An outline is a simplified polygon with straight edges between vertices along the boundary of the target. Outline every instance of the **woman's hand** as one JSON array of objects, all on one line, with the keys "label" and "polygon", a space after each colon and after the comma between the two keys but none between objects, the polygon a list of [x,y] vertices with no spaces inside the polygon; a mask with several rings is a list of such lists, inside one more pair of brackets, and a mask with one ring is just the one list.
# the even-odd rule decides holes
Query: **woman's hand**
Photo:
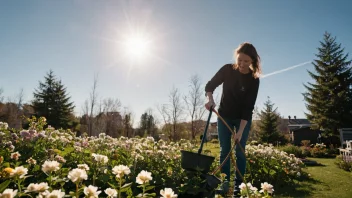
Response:
[{"label": "woman's hand", "polygon": [[234,137],[234,141],[238,143],[239,143],[242,137],[243,132],[245,127],[246,126],[248,121],[247,120],[243,120],[241,119],[240,125],[239,129]]},{"label": "woman's hand", "polygon": [[234,140],[236,143],[240,143],[242,136],[243,131],[241,132],[237,132],[235,136],[234,135]]},{"label": "woman's hand", "polygon": [[205,107],[207,110],[214,109],[216,105],[215,104],[213,100],[209,100],[205,105]]}]

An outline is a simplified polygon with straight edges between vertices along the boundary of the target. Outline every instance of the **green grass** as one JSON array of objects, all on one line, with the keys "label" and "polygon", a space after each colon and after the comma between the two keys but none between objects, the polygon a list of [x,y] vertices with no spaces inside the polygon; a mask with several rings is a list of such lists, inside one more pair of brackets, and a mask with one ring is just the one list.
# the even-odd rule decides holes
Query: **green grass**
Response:
[{"label": "green grass", "polygon": [[[308,158],[318,162],[321,166],[309,166],[303,169],[303,171],[309,173],[310,177],[302,181],[296,181],[295,187],[282,187],[274,186],[275,192],[275,197],[289,198],[290,197],[300,197],[323,198],[333,197],[340,198],[352,198],[352,173],[343,170],[339,168],[334,164],[335,160],[334,158],[327,159],[325,158]],[[212,155],[218,155],[219,151],[219,144],[206,143],[204,146],[203,151],[210,151]]]},{"label": "green grass", "polygon": [[304,181],[298,183],[297,187],[294,189],[290,188],[274,189],[281,194],[275,197],[305,197],[320,198],[329,197],[348,198],[352,197],[352,173],[343,170],[337,167],[334,163],[335,159],[310,158],[308,159],[314,160],[323,165],[320,166],[313,166],[305,168],[304,167],[304,171],[312,175],[310,178]]}]

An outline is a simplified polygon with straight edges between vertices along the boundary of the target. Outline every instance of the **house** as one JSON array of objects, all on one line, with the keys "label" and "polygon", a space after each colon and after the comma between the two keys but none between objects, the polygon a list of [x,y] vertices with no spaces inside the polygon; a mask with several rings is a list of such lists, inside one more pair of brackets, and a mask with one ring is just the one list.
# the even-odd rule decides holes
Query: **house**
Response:
[{"label": "house", "polygon": [[287,130],[290,135],[290,139],[292,144],[299,146],[302,146],[301,142],[304,140],[309,140],[311,144],[319,143],[320,139],[321,141],[321,135],[320,137],[321,132],[322,131],[318,130],[311,129],[312,125],[307,119],[296,118],[296,115],[292,120],[291,116],[288,116],[288,119],[282,119],[283,123],[287,128],[283,131]]},{"label": "house", "polygon": [[218,122],[210,122],[210,124],[208,128],[207,140],[218,139],[217,123]]}]

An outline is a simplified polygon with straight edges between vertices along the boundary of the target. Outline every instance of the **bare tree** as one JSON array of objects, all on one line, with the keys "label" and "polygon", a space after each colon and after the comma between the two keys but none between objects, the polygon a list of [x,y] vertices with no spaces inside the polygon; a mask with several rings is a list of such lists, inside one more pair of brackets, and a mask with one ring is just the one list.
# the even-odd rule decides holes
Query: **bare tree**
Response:
[{"label": "bare tree", "polygon": [[160,114],[162,118],[163,123],[164,123],[162,128],[164,132],[166,132],[167,137],[171,140],[171,124],[170,126],[171,119],[171,115],[169,114],[168,105],[166,104],[161,104],[163,105],[157,104],[156,107]]},{"label": "bare tree", "polygon": [[4,98],[3,93],[3,88],[0,88],[0,103],[3,103]]},{"label": "bare tree", "polygon": [[108,98],[103,100],[102,110],[103,110],[105,116],[103,117],[105,118],[104,120],[105,126],[104,124],[106,134],[107,134],[113,137],[118,137],[118,131],[123,129],[123,121],[122,117],[120,113],[121,105],[121,103],[119,99]]},{"label": "bare tree", "polygon": [[108,98],[103,100],[103,112],[117,112],[119,111],[121,107],[121,103],[119,99]]},{"label": "bare tree", "polygon": [[17,99],[17,105],[19,110],[21,110],[23,104],[24,92],[22,87],[20,90],[20,91],[16,97]]},{"label": "bare tree", "polygon": [[205,111],[204,104],[204,92],[201,88],[201,81],[199,76],[197,75],[192,75],[190,78],[190,86],[189,84],[190,89],[188,95],[184,95],[184,99],[189,115],[191,119],[191,138],[195,140],[196,133],[198,132],[197,129],[195,120],[201,120],[203,116]]},{"label": "bare tree", "polygon": [[85,100],[84,105],[83,104],[82,109],[83,115],[88,115],[89,113],[89,101],[87,100]]},{"label": "bare tree", "polygon": [[178,124],[180,120],[180,116],[182,115],[183,111],[183,107],[181,101],[181,96],[179,91],[177,88],[173,87],[169,95],[170,107],[169,111],[171,111],[171,119],[173,127],[173,139],[174,141],[178,139],[177,134],[177,124]]},{"label": "bare tree", "polygon": [[22,124],[21,114],[23,114],[23,104],[24,92],[23,88],[21,88],[19,93],[18,94],[16,98],[17,98],[17,120],[16,124],[17,124],[16,128],[21,128]]},{"label": "bare tree", "polygon": [[97,108],[96,116],[93,119],[93,130],[95,133],[96,134],[105,133],[106,131],[106,115],[104,111],[103,113],[103,102],[101,98],[100,101],[100,102],[96,104]]},{"label": "bare tree", "polygon": [[98,77],[99,76],[95,75],[93,84],[92,91],[90,94],[90,112],[88,126],[88,135],[90,136],[94,135],[92,129],[93,131],[93,122],[94,116],[93,114],[96,103],[97,97],[98,97],[97,90]]}]

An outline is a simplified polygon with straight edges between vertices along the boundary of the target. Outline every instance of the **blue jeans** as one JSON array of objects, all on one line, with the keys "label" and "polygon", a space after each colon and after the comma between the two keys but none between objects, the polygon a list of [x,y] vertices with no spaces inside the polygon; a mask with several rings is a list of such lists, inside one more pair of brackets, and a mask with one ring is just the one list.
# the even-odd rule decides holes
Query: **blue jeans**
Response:
[{"label": "blue jeans", "polygon": [[[231,147],[231,142],[233,138],[232,133],[223,122],[219,117],[218,119],[218,134],[220,145],[220,164],[223,162],[230,151]],[[246,167],[246,160],[245,153],[243,153],[239,146],[235,145],[236,164],[242,176],[244,176],[245,171]],[[252,120],[250,119],[245,127],[240,141],[240,144],[245,150],[246,142],[248,138]],[[230,164],[231,156],[230,156],[221,169],[221,172],[226,174],[227,181],[230,181],[230,170],[231,162]],[[236,128],[238,131],[240,124],[241,120],[237,119],[233,120],[224,118],[226,122],[232,129]],[[239,185],[243,182],[241,177],[236,169],[235,180],[235,186]],[[226,192],[228,189],[228,184],[223,188]]]}]

